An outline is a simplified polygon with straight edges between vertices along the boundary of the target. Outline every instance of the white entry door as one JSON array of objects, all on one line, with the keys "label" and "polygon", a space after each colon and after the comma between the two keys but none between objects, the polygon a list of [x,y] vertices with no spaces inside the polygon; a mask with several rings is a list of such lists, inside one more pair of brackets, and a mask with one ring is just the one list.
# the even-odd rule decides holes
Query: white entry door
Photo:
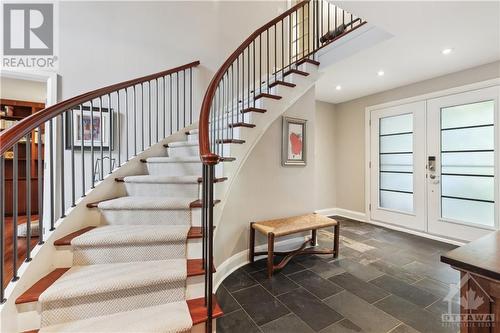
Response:
[{"label": "white entry door", "polygon": [[370,216],[372,220],[458,240],[472,240],[498,228],[499,213],[498,208],[500,185],[498,181],[499,163],[498,107],[500,91],[498,86],[371,111],[370,118]]},{"label": "white entry door", "polygon": [[493,87],[429,100],[427,107],[427,123],[428,139],[427,144],[428,166],[428,232],[458,239],[473,240],[496,228],[498,224],[498,132],[497,128],[498,118],[498,105],[499,87]]}]

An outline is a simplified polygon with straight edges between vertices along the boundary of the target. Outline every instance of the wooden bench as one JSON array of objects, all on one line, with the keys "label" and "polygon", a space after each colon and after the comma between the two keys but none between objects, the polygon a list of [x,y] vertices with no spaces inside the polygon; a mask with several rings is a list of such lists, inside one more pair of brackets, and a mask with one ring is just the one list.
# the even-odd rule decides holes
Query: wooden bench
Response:
[{"label": "wooden bench", "polygon": [[[338,257],[340,223],[333,219],[316,214],[305,215],[286,218],[255,222],[250,223],[250,245],[249,258],[250,262],[254,262],[255,256],[267,254],[267,266],[268,276],[271,277],[274,271],[282,269],[294,256],[305,254],[333,254],[334,259]],[[304,242],[298,249],[286,252],[274,252],[274,245],[275,238],[302,232],[311,231],[312,237]],[[334,236],[333,249],[320,249],[316,247],[317,234],[317,230],[323,228],[330,227],[334,225]],[[255,230],[267,236],[268,242],[268,251],[255,252]],[[284,258],[276,265],[274,265],[274,255],[284,255]],[[312,246],[306,248],[309,243]]]}]

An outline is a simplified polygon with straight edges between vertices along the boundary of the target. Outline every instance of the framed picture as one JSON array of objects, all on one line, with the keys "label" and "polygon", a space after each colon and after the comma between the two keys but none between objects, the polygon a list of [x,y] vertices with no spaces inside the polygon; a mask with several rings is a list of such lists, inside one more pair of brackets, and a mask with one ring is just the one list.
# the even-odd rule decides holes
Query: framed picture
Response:
[{"label": "framed picture", "polygon": [[[72,110],[74,116],[70,117],[66,117],[66,149],[71,149],[71,143],[73,139],[73,144],[76,149],[81,148],[83,144],[84,149],[90,149],[93,141],[94,150],[100,150],[102,145],[103,150],[113,149],[113,140],[110,131],[110,122],[112,121],[109,110],[108,108],[101,108],[102,112],[102,119],[101,117],[99,107],[93,107],[92,112],[90,111],[90,107],[83,107],[81,112],[79,108]],[[113,126],[111,126],[111,131],[113,130]]]},{"label": "framed picture", "polygon": [[306,120],[288,117],[283,117],[282,128],[283,135],[282,142],[282,166],[306,166]]}]

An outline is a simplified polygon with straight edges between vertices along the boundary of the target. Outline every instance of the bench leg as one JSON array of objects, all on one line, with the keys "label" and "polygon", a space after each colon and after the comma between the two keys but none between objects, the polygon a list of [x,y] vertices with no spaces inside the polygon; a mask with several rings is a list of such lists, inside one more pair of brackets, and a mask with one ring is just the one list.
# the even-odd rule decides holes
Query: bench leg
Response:
[{"label": "bench leg", "polygon": [[249,259],[250,263],[254,263],[255,253],[255,230],[253,227],[254,222],[253,221],[250,225],[249,251]]},{"label": "bench leg", "polygon": [[274,266],[274,234],[272,233],[268,233],[268,254],[267,263],[268,277],[271,278],[273,274]]},{"label": "bench leg", "polygon": [[334,245],[333,243],[334,256],[333,256],[335,259],[338,258],[339,250],[339,245],[340,227],[340,223],[337,223],[334,228]]},{"label": "bench leg", "polygon": [[317,231],[316,229],[311,231],[311,246],[316,246],[317,240]]}]

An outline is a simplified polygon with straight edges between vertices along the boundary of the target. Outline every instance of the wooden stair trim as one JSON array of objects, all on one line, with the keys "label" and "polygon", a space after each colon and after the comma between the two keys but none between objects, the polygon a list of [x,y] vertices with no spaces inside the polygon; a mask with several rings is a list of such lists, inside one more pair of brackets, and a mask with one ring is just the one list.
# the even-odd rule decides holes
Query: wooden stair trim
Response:
[{"label": "wooden stair trim", "polygon": [[[229,179],[226,177],[221,177],[219,178],[215,178],[213,182],[214,183],[218,183],[223,182]],[[202,177],[199,177],[198,179],[198,183],[202,183]]]},{"label": "wooden stair trim", "polygon": [[140,162],[143,163],[147,163],[147,160],[145,159],[140,159]]},{"label": "wooden stair trim", "polygon": [[[196,325],[207,321],[208,318],[207,313],[207,309],[205,305],[205,299],[203,296],[202,298],[192,299],[186,301],[188,306],[191,317],[194,325]],[[224,313],[218,303],[215,294],[212,297],[212,315],[213,319],[221,317]]]},{"label": "wooden stair trim", "polygon": [[[59,278],[72,267],[67,267],[65,268],[58,268],[39,280],[34,284],[27,290],[16,299],[15,304],[22,304],[27,303],[34,302],[38,301],[41,294],[47,289]],[[205,271],[203,267],[203,259],[187,259],[187,276],[190,277],[204,275]],[[215,269],[216,268],[212,267],[212,272],[215,273]]]},{"label": "wooden stair trim", "polygon": [[71,245],[71,240],[87,232],[96,228],[95,226],[90,226],[76,231],[54,241],[54,245],[57,246],[67,246]]},{"label": "wooden stair trim", "polygon": [[235,139],[220,139],[216,140],[216,143],[221,144],[241,144],[245,143],[245,140]]},{"label": "wooden stair trim", "polygon": [[306,58],[304,58],[300,60],[297,63],[297,65],[302,65],[304,63],[308,63],[318,66],[320,65],[320,62],[312,59]]},{"label": "wooden stair trim", "polygon": [[[190,208],[202,208],[202,203],[201,198],[190,203]],[[214,206],[221,202],[220,200],[214,200],[213,203]]]},{"label": "wooden stair trim", "polygon": [[120,197],[112,197],[114,198],[110,198],[101,200],[95,202],[87,203],[86,206],[88,208],[98,208],[98,205],[99,203],[111,200],[117,199]]},{"label": "wooden stair trim", "polygon": [[264,113],[268,111],[265,109],[253,107],[251,107],[241,110],[241,113],[249,113],[249,112]]},{"label": "wooden stair trim", "polygon": [[280,85],[292,88],[296,87],[296,84],[284,81],[278,80],[270,84],[269,87],[272,88],[278,85]]},{"label": "wooden stair trim", "polygon": [[27,290],[16,299],[15,304],[20,304],[33,302],[38,300],[40,295],[47,289],[59,278],[71,268],[68,267],[66,268],[58,268],[54,270],[39,280],[34,284]]},{"label": "wooden stair trim", "polygon": [[115,180],[115,182],[125,182],[124,179],[126,177],[116,177]]},{"label": "wooden stair trim", "polygon": [[292,74],[296,74],[304,76],[308,76],[309,74],[309,73],[296,69],[292,69],[288,70],[288,71],[284,73],[284,77],[285,77]]},{"label": "wooden stair trim", "polygon": [[229,127],[232,128],[242,127],[249,128],[253,128],[257,126],[254,124],[247,123],[241,122],[236,122],[238,123],[229,124]]},{"label": "wooden stair trim", "polygon": [[234,157],[220,157],[219,160],[221,162],[231,162],[236,160],[236,158]]},{"label": "wooden stair trim", "polygon": [[255,96],[254,100],[257,100],[261,98],[268,98],[276,100],[278,100],[282,99],[282,96],[266,93],[261,93],[256,96]]}]

